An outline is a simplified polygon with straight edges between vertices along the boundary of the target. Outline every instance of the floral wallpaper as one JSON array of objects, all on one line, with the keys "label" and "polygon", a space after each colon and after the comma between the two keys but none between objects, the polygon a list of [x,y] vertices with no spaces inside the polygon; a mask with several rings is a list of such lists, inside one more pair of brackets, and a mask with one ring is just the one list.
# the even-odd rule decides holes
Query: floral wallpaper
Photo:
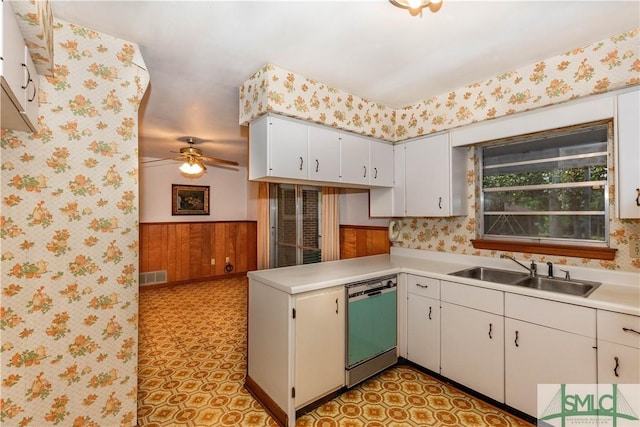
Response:
[{"label": "floral wallpaper", "polygon": [[[240,87],[240,124],[246,124],[256,117],[267,112],[275,112],[395,142],[465,125],[564,102],[577,98],[640,84],[640,29],[634,29],[601,41],[500,75],[486,81],[474,83],[454,91],[431,97],[412,105],[395,110],[338,90],[270,64],[265,65]],[[400,242],[394,244],[408,248],[487,256],[498,256],[490,251],[475,250],[469,240],[476,238],[477,217],[471,215],[466,217],[436,218],[406,218],[407,225]],[[629,240],[640,240],[640,221],[615,219],[613,174],[610,174],[610,246],[618,249],[615,260],[611,261],[519,254],[513,255],[543,262],[604,268],[615,270],[640,271],[640,260],[629,256]],[[475,212],[476,194],[477,189],[474,151],[469,148],[468,184],[469,188],[469,212]]]},{"label": "floral wallpaper", "polygon": [[640,29],[635,29],[602,41],[513,71],[509,71],[486,81],[474,83],[458,90],[432,97],[397,110],[355,96],[270,64],[265,65],[239,88],[239,124],[245,124],[267,112],[274,112],[395,142],[464,125],[559,103],[572,99],[640,84]]},{"label": "floral wallpaper", "polygon": [[40,78],[41,87],[38,131],[33,134],[2,129],[0,143],[0,272],[1,276],[0,315],[1,344],[0,349],[0,423],[4,426],[130,426],[136,424],[137,380],[138,256],[138,169],[137,144],[138,108],[149,81],[148,72],[138,58],[136,45],[62,21],[54,21],[56,63],[52,75]]},{"label": "floral wallpaper", "polygon": [[255,118],[267,112],[278,113],[390,141],[395,141],[395,110],[358,97],[328,86],[308,78],[302,77],[271,64],[266,64],[240,87],[240,124],[247,124]]}]

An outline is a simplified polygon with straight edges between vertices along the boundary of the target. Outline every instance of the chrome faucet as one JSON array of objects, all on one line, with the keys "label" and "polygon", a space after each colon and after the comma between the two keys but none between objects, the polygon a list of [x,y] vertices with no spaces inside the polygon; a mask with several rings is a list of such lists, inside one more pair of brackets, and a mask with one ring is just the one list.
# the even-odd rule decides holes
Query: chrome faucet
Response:
[{"label": "chrome faucet", "polygon": [[535,277],[537,273],[537,266],[533,260],[531,262],[530,268],[525,265],[521,263],[514,258],[510,256],[505,254],[501,254],[499,258],[508,258],[527,270],[528,270],[531,277]]}]

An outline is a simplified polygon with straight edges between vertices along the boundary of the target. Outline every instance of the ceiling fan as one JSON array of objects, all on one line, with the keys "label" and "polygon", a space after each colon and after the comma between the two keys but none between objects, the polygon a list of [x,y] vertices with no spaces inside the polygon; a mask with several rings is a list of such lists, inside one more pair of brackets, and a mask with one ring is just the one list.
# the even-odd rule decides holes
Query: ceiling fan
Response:
[{"label": "ceiling fan", "polygon": [[164,159],[152,160],[145,163],[167,160],[172,160],[181,161],[184,163],[180,166],[180,170],[184,173],[190,175],[197,175],[203,173],[206,169],[205,163],[230,165],[235,166],[239,166],[238,162],[211,157],[203,155],[202,151],[193,145],[203,142],[200,138],[188,136],[178,138],[179,141],[186,142],[189,146],[180,148],[179,152],[171,151],[179,156]]}]

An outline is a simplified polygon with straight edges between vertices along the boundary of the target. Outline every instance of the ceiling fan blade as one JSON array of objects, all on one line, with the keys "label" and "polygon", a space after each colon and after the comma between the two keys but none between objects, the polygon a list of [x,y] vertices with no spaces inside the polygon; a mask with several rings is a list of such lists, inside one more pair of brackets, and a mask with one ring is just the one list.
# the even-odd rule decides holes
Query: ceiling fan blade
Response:
[{"label": "ceiling fan blade", "polygon": [[239,165],[239,163],[234,161],[227,160],[209,157],[207,156],[202,156],[198,158],[202,161],[212,163],[219,163],[237,166]]},{"label": "ceiling fan blade", "polygon": [[169,160],[176,160],[173,158],[164,158],[160,159],[148,160],[140,162],[141,163],[143,164],[157,162]]}]

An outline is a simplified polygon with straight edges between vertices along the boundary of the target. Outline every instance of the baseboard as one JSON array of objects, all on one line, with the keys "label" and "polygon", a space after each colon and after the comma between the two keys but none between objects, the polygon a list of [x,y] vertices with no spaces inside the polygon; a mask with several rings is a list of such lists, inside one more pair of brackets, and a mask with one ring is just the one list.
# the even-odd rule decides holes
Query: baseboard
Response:
[{"label": "baseboard", "polygon": [[179,285],[185,285],[210,281],[213,281],[221,279],[239,277],[245,277],[247,272],[238,272],[234,273],[230,273],[222,275],[211,276],[185,280],[168,282],[165,283],[153,284],[143,286],[139,286],[139,290],[159,289],[157,288],[169,287]]}]

